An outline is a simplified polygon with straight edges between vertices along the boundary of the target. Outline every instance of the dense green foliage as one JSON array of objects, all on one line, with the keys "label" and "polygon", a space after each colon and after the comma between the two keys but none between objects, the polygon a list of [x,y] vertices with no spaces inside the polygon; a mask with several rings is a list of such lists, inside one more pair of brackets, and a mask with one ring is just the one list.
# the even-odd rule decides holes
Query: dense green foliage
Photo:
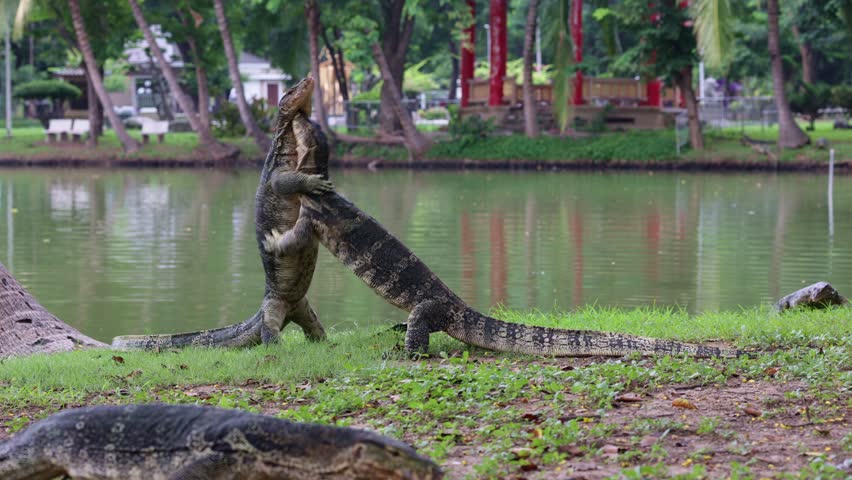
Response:
[{"label": "dense green foliage", "polygon": [[[245,126],[242,122],[236,103],[226,102],[213,114],[212,121],[214,133],[218,136],[227,137],[234,137],[247,134]],[[268,106],[264,99],[253,99],[249,104],[252,115],[260,128],[264,131],[269,131],[274,113]]]},{"label": "dense green foliage", "polygon": [[623,161],[652,161],[670,160],[676,158],[674,132],[669,129],[651,132],[639,132],[635,131],[602,135],[595,137],[578,139],[546,136],[533,139],[529,139],[521,135],[495,136],[488,137],[486,141],[472,141],[470,136],[436,144],[429,152],[430,158],[465,158],[481,160],[542,160],[546,161],[579,160],[600,163]]},{"label": "dense green foliage", "polygon": [[789,100],[792,111],[803,116],[809,121],[808,131],[814,130],[814,123],[819,114],[820,110],[829,106],[831,99],[831,89],[828,85],[822,84],[817,84],[811,85],[803,83],[789,94]]},{"label": "dense green foliage", "polygon": [[36,80],[34,81],[18,85],[14,89],[14,97],[22,99],[38,99],[67,100],[77,98],[82,94],[81,90],[77,87],[67,82],[60,80]]}]

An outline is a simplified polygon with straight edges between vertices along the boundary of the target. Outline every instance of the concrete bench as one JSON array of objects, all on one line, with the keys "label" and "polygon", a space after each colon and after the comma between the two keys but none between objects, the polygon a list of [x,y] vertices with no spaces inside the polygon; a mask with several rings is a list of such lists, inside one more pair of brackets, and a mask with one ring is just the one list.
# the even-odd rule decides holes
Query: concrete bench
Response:
[{"label": "concrete bench", "polygon": [[47,143],[51,143],[55,137],[62,140],[66,140],[72,129],[72,119],[50,119],[48,127],[45,131]]},{"label": "concrete bench", "polygon": [[90,121],[87,119],[76,119],[73,123],[71,130],[71,134],[73,141],[81,141],[90,134]]},{"label": "concrete bench", "polygon": [[143,141],[145,144],[149,143],[149,136],[157,135],[158,143],[164,143],[165,134],[168,133],[169,125],[169,121],[156,121],[152,120],[143,123],[141,132]]}]

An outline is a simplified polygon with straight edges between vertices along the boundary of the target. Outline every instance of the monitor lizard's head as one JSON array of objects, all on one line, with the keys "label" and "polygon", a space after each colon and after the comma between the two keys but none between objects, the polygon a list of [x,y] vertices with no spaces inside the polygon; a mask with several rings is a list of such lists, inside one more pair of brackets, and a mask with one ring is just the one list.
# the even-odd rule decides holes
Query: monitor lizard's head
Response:
[{"label": "monitor lizard's head", "polygon": [[355,479],[422,480],[439,480],[443,478],[443,472],[432,460],[417,453],[413,448],[400,442],[384,439],[377,441],[367,438],[358,441],[343,454],[351,461],[350,469]]},{"label": "monitor lizard's head", "polygon": [[309,76],[304,78],[286,91],[281,98],[278,105],[278,112],[277,129],[284,128],[294,118],[297,113],[302,113],[307,116],[310,116],[312,103],[311,103],[314,87],[314,79]]}]

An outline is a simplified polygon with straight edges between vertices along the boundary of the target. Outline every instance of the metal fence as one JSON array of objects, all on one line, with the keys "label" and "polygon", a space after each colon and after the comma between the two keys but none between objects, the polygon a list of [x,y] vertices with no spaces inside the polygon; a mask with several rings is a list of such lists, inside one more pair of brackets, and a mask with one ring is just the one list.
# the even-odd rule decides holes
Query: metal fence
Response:
[{"label": "metal fence", "polygon": [[766,96],[759,97],[721,97],[715,98],[705,97],[700,100],[699,117],[704,125],[711,128],[738,128],[743,129],[747,126],[758,125],[762,128],[767,128],[777,123],[777,111],[772,97]]},{"label": "metal fence", "polygon": [[[329,118],[330,125],[343,126],[350,130],[374,131],[379,128],[381,122],[380,117],[380,101],[351,101],[343,103],[343,115],[333,116]],[[455,103],[451,101],[427,100],[421,99],[406,99],[402,102],[417,124],[424,124],[435,123],[435,121],[421,117],[418,112],[435,107],[446,107],[447,103]],[[445,125],[446,120],[436,122]]]}]

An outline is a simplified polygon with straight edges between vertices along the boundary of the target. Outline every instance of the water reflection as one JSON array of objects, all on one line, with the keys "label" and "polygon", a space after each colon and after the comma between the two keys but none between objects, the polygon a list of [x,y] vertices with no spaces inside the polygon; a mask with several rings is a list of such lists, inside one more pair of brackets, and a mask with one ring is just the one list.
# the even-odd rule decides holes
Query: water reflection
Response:
[{"label": "water reflection", "polygon": [[[805,284],[826,278],[843,292],[852,290],[852,275],[833,277],[831,273],[852,271],[851,177],[835,177],[833,236],[823,175],[555,174],[367,172],[333,172],[338,188],[405,242],[464,299],[483,311],[499,303],[516,309],[568,309],[587,304],[627,306],[678,305],[693,311],[727,309],[769,302]],[[4,263],[50,310],[90,335],[105,341],[118,334],[190,330],[224,325],[244,319],[256,310],[264,284],[253,228],[253,206],[257,172],[186,171],[0,170],[0,208],[3,212]],[[327,327],[346,329],[373,323],[402,321],[406,315],[385,304],[323,250],[309,297]]]}]

